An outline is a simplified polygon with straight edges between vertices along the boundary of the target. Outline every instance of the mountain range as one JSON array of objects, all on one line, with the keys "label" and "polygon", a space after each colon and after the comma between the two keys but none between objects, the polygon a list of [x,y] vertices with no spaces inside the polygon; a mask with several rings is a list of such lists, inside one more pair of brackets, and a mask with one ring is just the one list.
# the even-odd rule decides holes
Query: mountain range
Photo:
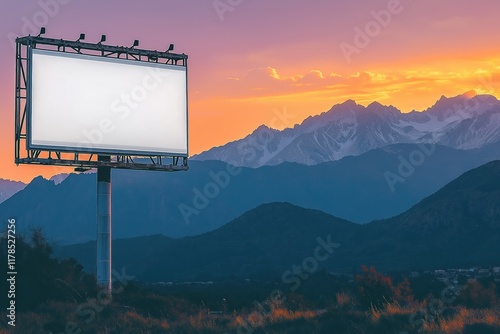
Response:
[{"label": "mountain range", "polygon": [[[466,173],[403,213],[389,219],[377,221],[364,225],[355,224],[317,210],[306,209],[287,203],[275,203],[263,204],[216,230],[199,236],[175,239],[159,235],[129,239],[119,239],[114,241],[113,268],[126,268],[127,274],[136,276],[140,280],[152,282],[162,281],[222,279],[230,277],[250,277],[269,271],[283,278],[285,283],[296,281],[291,269],[293,265],[305,268],[313,262],[314,257],[319,268],[340,273],[348,273],[362,265],[372,265],[379,269],[388,271],[405,270],[427,270],[446,267],[464,267],[480,265],[498,265],[500,261],[500,161],[493,161]],[[95,270],[95,242],[56,248],[57,256],[74,257],[90,271]]]},{"label": "mountain range", "polygon": [[500,102],[492,95],[478,95],[472,91],[452,98],[441,97],[433,106],[421,112],[404,113],[391,106],[384,106],[377,102],[364,107],[351,100],[334,106],[327,112],[305,119],[302,123],[281,131],[262,125],[245,138],[209,150],[194,156],[193,160],[214,160],[223,161],[236,166],[257,167],[268,165],[275,165],[285,162],[293,162],[309,165],[338,160],[347,156],[356,156],[378,148],[400,143],[432,143],[458,149],[474,149],[500,141]]},{"label": "mountain range", "polygon": [[[274,202],[287,202],[307,208],[317,209],[356,223],[364,223],[397,215],[436,191],[463,173],[490,161],[500,158],[500,143],[473,150],[458,150],[436,145],[432,149],[410,144],[393,145],[371,151],[356,157],[347,157],[337,161],[310,166],[293,163],[286,163],[258,168],[242,168],[237,175],[229,175],[230,165],[216,161],[192,161],[188,173],[168,173],[116,170],[112,171],[112,189],[113,235],[117,238],[127,238],[159,234],[175,238],[199,234],[214,230],[260,204]],[[51,239],[65,244],[82,242],[95,239],[96,203],[96,174],[71,174],[60,184],[37,177],[26,188],[0,204],[0,219],[16,218],[19,232],[26,231],[29,227],[42,226]],[[413,167],[410,161],[412,156],[420,152],[425,159]]]},{"label": "mountain range", "polygon": [[[165,173],[119,170],[113,170],[113,233],[118,239],[159,234],[174,238],[196,235],[214,230],[263,203],[286,202],[303,207],[318,210],[357,223],[366,223],[395,216],[436,191],[463,173],[500,157],[499,101],[490,95],[476,95],[471,92],[452,98],[442,97],[435,105],[423,112],[400,113],[396,108],[374,103],[365,108],[351,101],[335,106],[328,112],[308,119],[293,128],[279,131],[261,127],[244,139],[207,152],[190,161],[190,171],[186,173]],[[39,177],[0,205],[0,219],[17,218],[20,233],[36,226],[42,226],[53,240],[66,244],[95,240],[96,174],[56,175],[49,181]],[[222,156],[214,156],[221,161],[199,161],[213,152],[227,150]],[[242,166],[242,159],[251,159],[250,167],[235,168],[224,160]],[[288,162],[285,153],[301,162]],[[26,185],[8,183],[9,187]],[[237,154],[243,147],[245,154]]]},{"label": "mountain range", "polygon": [[[0,177],[0,203],[4,202],[18,192],[22,190],[27,186],[24,182],[1,179]],[[62,182],[66,179],[69,174],[57,174],[50,178],[56,185]]]},{"label": "mountain range", "polygon": [[4,202],[5,201],[12,196],[26,187],[26,184],[22,182],[9,180],[1,179],[0,180],[0,203]]}]

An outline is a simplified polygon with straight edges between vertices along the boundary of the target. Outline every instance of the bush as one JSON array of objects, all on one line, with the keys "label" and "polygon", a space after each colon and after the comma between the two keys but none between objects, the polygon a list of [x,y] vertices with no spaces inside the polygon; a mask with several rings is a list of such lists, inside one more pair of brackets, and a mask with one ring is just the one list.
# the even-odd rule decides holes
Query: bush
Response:
[{"label": "bush", "polygon": [[[81,302],[89,295],[95,295],[97,291],[97,285],[94,277],[85,273],[82,266],[74,259],[59,260],[52,257],[52,248],[46,239],[41,229],[34,229],[28,238],[17,236],[16,241],[16,269],[19,274],[16,278],[16,302],[19,311],[33,311],[40,303],[50,300],[60,301]],[[0,241],[0,258],[7,259],[7,241],[4,236]],[[7,272],[7,261],[3,261],[3,272]]]},{"label": "bush", "polygon": [[389,303],[396,302],[400,304],[407,304],[413,302],[414,298],[410,283],[406,277],[395,287],[390,276],[386,276],[376,271],[372,266],[369,270],[366,266],[362,266],[362,274],[356,276],[357,290],[359,298],[360,304],[365,307],[374,308],[380,308]]},{"label": "bush", "polygon": [[480,282],[476,281],[470,281],[460,295],[460,299],[466,306],[476,308],[489,308],[498,305],[498,301],[496,295],[496,286],[494,282],[489,282],[488,287],[484,287]]},{"label": "bush", "polygon": [[374,307],[378,308],[393,300],[394,294],[394,287],[392,283],[392,279],[388,276],[384,276],[383,274],[376,271],[372,266],[369,270],[366,266],[362,266],[362,274],[356,276],[357,288],[360,302],[363,307]]}]

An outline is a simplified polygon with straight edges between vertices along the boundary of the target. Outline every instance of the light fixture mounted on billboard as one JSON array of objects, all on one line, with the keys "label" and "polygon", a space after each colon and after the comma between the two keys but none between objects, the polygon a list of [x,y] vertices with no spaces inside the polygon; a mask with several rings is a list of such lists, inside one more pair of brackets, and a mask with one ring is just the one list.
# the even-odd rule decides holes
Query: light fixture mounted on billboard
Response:
[{"label": "light fixture mounted on billboard", "polygon": [[188,171],[187,55],[171,53],[174,47],[172,43],[166,52],[138,49],[139,40],[135,40],[132,47],[104,45],[106,34],[96,44],[81,42],[86,38],[83,33],[74,41],[41,37],[46,32],[43,26],[38,36],[27,36],[16,39],[15,140],[15,164],[53,165],[74,167],[76,172],[84,172],[93,168],[97,168],[97,203],[96,272],[97,282],[110,295],[112,290],[111,259],[111,172],[113,168],[166,171]]},{"label": "light fixture mounted on billboard", "polygon": [[[115,168],[168,171],[188,170],[187,129],[187,55],[172,53],[173,43],[166,52],[139,49],[139,40],[135,40],[132,47],[105,45],[106,35],[102,35],[98,44],[82,42],[86,36],[82,33],[77,41],[41,37],[46,31],[42,26],[39,36],[29,36],[18,38],[16,44],[15,163],[20,164],[54,165],[87,168],[106,166]],[[108,161],[99,161],[98,155],[108,155],[112,158]]]},{"label": "light fixture mounted on billboard", "polygon": [[46,29],[45,27],[41,27],[40,30],[40,31],[37,37],[41,37],[40,36],[45,34],[46,33]]}]

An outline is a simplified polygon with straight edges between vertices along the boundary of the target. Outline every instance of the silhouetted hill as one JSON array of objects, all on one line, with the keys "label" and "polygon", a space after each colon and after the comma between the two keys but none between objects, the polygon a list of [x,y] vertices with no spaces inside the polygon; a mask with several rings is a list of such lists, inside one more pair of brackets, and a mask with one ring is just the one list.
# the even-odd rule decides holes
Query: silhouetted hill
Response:
[{"label": "silhouetted hill", "polygon": [[[478,228],[500,228],[500,220],[495,220],[500,214],[500,207],[498,203],[500,196],[500,161],[493,161],[468,172],[425,199],[404,213],[388,220],[371,224],[379,226],[386,225],[393,229],[415,232],[427,237],[434,234],[433,229],[444,227],[449,230],[455,230],[465,225],[471,225]],[[428,229],[422,230],[422,226],[426,226]]]},{"label": "silhouetted hill", "polygon": [[[305,209],[286,203],[272,203],[259,206],[219,229],[203,235],[175,240],[159,236],[126,240],[117,240],[114,244],[114,268],[124,267],[140,279],[150,281],[217,279],[234,275],[245,277],[262,273],[272,273],[279,277],[293,265],[302,265],[306,258],[314,257],[319,238],[340,245],[328,258],[318,262],[320,267],[339,272],[349,272],[363,264],[372,265],[383,270],[405,270],[471,266],[483,264],[499,264],[500,257],[500,161],[495,161],[468,172],[399,216],[365,225],[357,225],[316,210]],[[67,256],[76,256],[89,270],[93,270],[95,258],[94,242],[85,244],[65,247],[58,252]]]},{"label": "silhouetted hill", "polygon": [[492,263],[500,261],[500,161],[494,161],[466,173],[434,194],[428,197],[404,213],[393,218],[372,223],[367,228],[370,234],[367,239],[376,234],[380,239],[385,234],[393,234],[400,237],[393,242],[394,251],[401,254],[405,254],[409,263],[415,266],[431,265],[436,266],[442,265]]},{"label": "silhouetted hill", "polygon": [[[326,241],[330,234],[332,242],[342,243],[350,239],[361,226],[329,215],[317,210],[304,209],[287,203],[273,203],[259,206],[219,229],[199,236],[174,240],[161,236],[144,237],[125,240],[114,240],[114,268],[125,267],[129,270],[140,273],[140,278],[150,281],[161,281],[166,279],[185,280],[223,278],[233,275],[242,276],[265,272],[276,272],[301,260],[307,256],[311,256],[318,243],[317,238],[321,237]],[[64,254],[70,254],[84,263],[87,268],[95,268],[95,242],[90,242],[82,245],[74,245],[63,247]]]},{"label": "silhouetted hill", "polygon": [[[421,146],[408,144],[395,145],[371,151],[362,155],[313,166],[308,166],[292,163],[256,168],[242,168],[240,173],[221,183],[215,196],[198,195],[209,185],[214,185],[214,175],[227,174],[228,164],[216,161],[193,161],[190,165],[190,171],[185,173],[168,173],[116,170],[112,172],[113,192],[113,234],[115,238],[128,238],[158,234],[176,238],[195,235],[214,230],[263,203],[288,202],[302,207],[320,210],[332,215],[358,223],[387,218],[401,213],[442,187],[466,171],[485,163],[500,158],[500,143],[479,149],[464,151],[438,146],[432,147],[428,154],[423,153]],[[0,205],[0,219],[17,218],[20,230],[33,226],[42,226],[51,239],[67,244],[84,242],[95,238],[96,174],[72,175],[58,185],[40,178],[35,179],[27,188]],[[402,177],[398,176],[402,163],[416,154],[423,154],[425,159]],[[387,175],[400,177],[393,184],[388,183]],[[200,196],[205,196],[205,200],[200,200]]]},{"label": "silhouetted hill", "polygon": [[25,184],[21,182],[2,179],[0,177],[0,203],[4,202],[6,200],[12,196],[26,187],[26,184]]}]

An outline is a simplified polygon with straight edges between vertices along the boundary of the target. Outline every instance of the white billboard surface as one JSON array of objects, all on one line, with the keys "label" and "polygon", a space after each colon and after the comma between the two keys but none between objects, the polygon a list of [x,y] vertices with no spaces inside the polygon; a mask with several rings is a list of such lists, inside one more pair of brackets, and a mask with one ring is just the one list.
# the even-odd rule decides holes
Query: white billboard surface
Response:
[{"label": "white billboard surface", "polygon": [[31,149],[51,149],[65,151],[105,153],[121,153],[135,155],[188,155],[187,128],[187,67],[128,60],[33,49],[31,54],[30,83],[28,105],[28,144]]}]

